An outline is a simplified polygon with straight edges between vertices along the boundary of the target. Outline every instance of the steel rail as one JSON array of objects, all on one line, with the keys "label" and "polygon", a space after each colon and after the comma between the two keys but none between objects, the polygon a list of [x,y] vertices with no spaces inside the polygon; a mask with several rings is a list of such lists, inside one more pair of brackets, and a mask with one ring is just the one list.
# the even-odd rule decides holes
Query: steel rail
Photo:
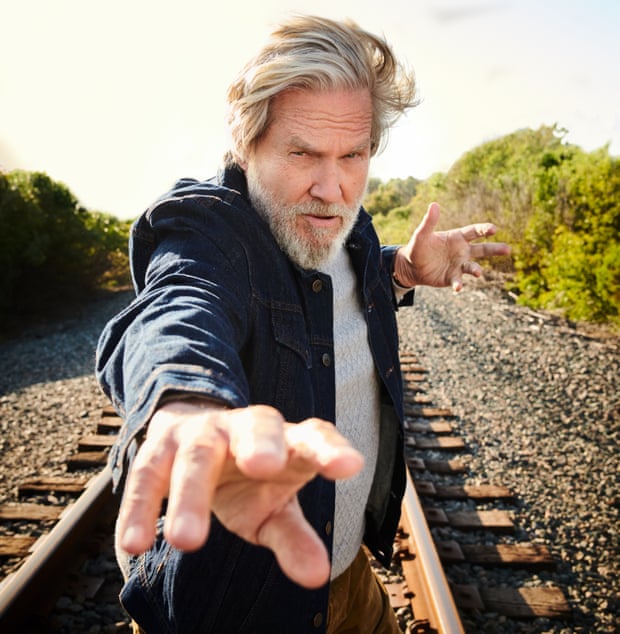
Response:
[{"label": "steel rail", "polygon": [[7,577],[0,586],[0,630],[4,633],[24,630],[20,628],[25,620],[35,612],[38,601],[44,599],[53,585],[58,585],[59,578],[67,572],[65,567],[68,555],[75,552],[76,543],[84,539],[101,519],[105,508],[113,502],[111,470],[107,467],[89,481],[82,493],[75,502],[64,510],[60,518],[51,531],[37,542],[31,554],[14,574]]},{"label": "steel rail", "polygon": [[403,508],[411,535],[411,539],[415,547],[415,555],[419,562],[418,572],[424,577],[418,586],[425,596],[421,598],[430,614],[425,615],[439,634],[463,634],[464,630],[448,583],[446,578],[418,497],[410,474],[407,470],[407,484],[403,504]]}]

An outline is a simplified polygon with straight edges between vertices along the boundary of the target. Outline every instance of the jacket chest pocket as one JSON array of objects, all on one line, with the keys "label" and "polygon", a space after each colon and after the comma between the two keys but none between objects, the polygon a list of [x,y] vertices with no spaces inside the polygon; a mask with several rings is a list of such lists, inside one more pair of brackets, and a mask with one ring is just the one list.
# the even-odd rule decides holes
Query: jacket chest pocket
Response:
[{"label": "jacket chest pocket", "polygon": [[282,352],[292,353],[298,357],[298,362],[302,362],[308,370],[311,366],[311,358],[305,321],[300,311],[294,310],[289,310],[275,307],[271,309],[271,316],[272,328],[274,339],[278,347],[283,348]]},{"label": "jacket chest pocket", "polygon": [[275,402],[281,411],[289,416],[289,420],[298,420],[302,417],[307,417],[313,409],[312,381],[310,375],[312,360],[305,320],[300,311],[271,307],[271,322],[274,344],[274,356],[269,364],[273,373]]}]

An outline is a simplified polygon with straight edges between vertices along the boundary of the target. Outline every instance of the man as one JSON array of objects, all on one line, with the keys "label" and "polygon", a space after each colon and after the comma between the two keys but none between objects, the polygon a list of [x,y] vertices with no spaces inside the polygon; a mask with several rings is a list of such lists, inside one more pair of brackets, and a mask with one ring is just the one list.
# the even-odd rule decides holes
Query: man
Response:
[{"label": "man", "polygon": [[481,274],[472,258],[508,252],[503,244],[469,244],[476,238],[494,234],[494,226],[485,224],[435,234],[439,208],[433,203],[407,246],[380,248],[368,215],[361,208],[371,156],[378,150],[389,126],[414,102],[414,85],[383,41],[354,25],[312,17],[297,17],[282,25],[228,91],[233,146],[218,177],[206,182],[182,181],[134,223],[130,248],[137,299],[106,327],[99,344],[97,367],[101,383],[125,421],[111,458],[117,483],[126,462],[130,465],[117,528],[117,551],[127,581],[121,596],[126,609],[145,632],[399,632],[387,595],[370,568],[362,543],[385,565],[389,564],[404,485],[402,441],[402,396],[395,308],[412,302],[412,289],[418,284],[461,287],[463,273]]}]

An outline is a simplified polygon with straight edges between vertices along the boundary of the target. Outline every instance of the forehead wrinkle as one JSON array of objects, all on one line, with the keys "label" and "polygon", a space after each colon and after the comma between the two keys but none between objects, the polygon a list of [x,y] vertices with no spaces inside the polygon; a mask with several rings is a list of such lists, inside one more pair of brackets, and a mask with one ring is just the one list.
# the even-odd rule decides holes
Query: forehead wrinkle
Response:
[{"label": "forehead wrinkle", "polygon": [[328,139],[337,140],[344,153],[364,151],[371,146],[371,117],[359,116],[359,111],[353,116],[344,115],[336,117],[322,117],[313,112],[308,117],[308,111],[303,109],[288,111],[279,121],[287,129],[288,145],[314,154],[318,153]]},{"label": "forehead wrinkle", "polygon": [[296,127],[305,124],[322,129],[331,128],[353,132],[357,129],[361,132],[371,128],[372,116],[370,112],[366,113],[362,110],[358,109],[336,113],[327,109],[319,111],[314,109],[293,106],[284,111],[280,111],[279,116],[283,119],[287,119]]},{"label": "forehead wrinkle", "polygon": [[[335,91],[315,92],[307,90],[291,89],[283,92],[276,96],[272,103],[273,120],[290,121],[292,131],[299,127],[314,127],[320,130],[326,128],[349,132],[353,132],[357,129],[361,134],[372,128],[372,102],[369,92],[364,90],[356,91]],[[356,96],[360,96],[354,103],[350,103]],[[322,100],[323,96],[327,97],[328,101]],[[334,99],[329,101],[330,94]]]}]

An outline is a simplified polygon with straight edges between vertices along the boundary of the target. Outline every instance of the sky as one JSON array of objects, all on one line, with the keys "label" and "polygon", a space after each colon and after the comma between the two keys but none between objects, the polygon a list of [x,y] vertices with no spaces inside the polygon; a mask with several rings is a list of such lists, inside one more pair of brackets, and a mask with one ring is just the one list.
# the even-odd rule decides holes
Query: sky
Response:
[{"label": "sky", "polygon": [[371,162],[371,175],[385,180],[413,176],[423,180],[435,172],[446,172],[464,153],[482,143],[520,129],[556,124],[568,131],[566,140],[590,151],[609,145],[610,154],[620,156],[620,1],[614,0],[386,0],[364,3],[359,0],[217,0],[105,0],[4,0],[0,33],[0,169],[40,170],[66,185],[86,208],[133,219],[180,177],[208,178],[217,170],[228,139],[225,124],[225,95],[228,85],[278,22],[292,13],[311,13],[338,19],[351,18],[366,29],[385,37],[401,60],[415,72],[420,104],[406,115],[391,132],[387,149]]}]

